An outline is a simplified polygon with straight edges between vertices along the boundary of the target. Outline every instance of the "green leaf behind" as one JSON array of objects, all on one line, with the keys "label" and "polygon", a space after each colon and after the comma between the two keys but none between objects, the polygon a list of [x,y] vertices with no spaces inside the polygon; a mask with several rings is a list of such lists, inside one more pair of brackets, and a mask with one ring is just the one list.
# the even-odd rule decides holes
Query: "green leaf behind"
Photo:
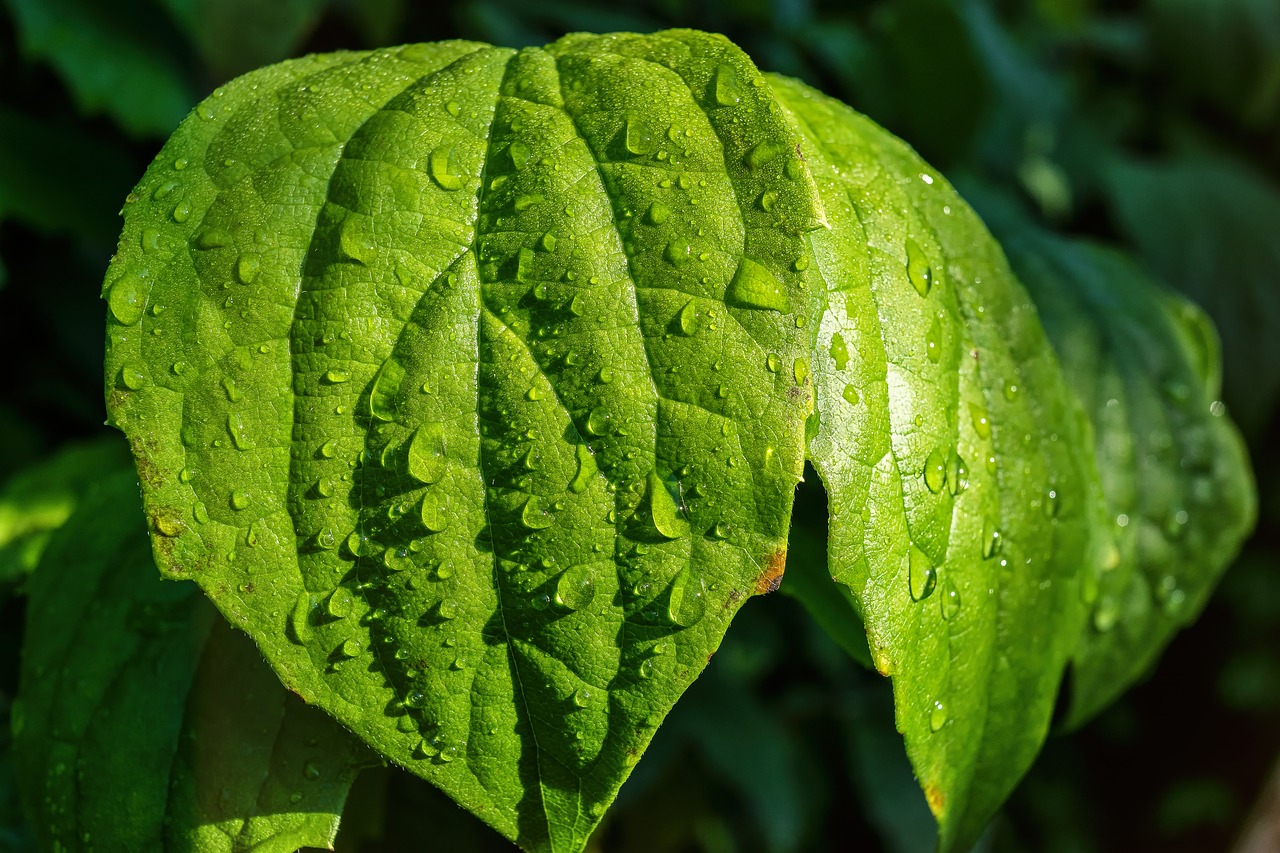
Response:
[{"label": "green leaf behind", "polygon": [[136,850],[291,851],[303,846],[330,847],[347,789],[369,753],[324,715],[282,690],[248,639],[225,624],[190,583],[166,583],[156,576],[144,533],[132,473],[104,479],[53,538],[31,582],[20,689],[12,710],[18,782],[42,848]]}]

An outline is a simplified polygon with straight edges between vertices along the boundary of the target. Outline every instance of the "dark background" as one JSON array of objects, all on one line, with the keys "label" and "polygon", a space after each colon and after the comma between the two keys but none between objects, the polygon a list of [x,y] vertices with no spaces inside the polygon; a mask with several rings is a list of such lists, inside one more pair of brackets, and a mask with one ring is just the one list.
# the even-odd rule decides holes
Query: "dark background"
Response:
[{"label": "dark background", "polygon": [[[0,0],[0,479],[63,444],[104,434],[100,367],[104,309],[98,296],[125,195],[182,116],[217,84],[251,68],[301,53],[463,37],[512,46],[545,43],[569,31],[645,31],[683,25],[722,32],[747,50],[761,67],[796,76],[850,103],[901,136],[954,180],[1021,198],[1030,215],[1061,233],[1094,237],[1130,251],[1147,269],[1207,307],[1223,336],[1226,405],[1249,439],[1261,500],[1260,526],[1199,621],[1174,641],[1150,678],[1080,732],[1054,737],[979,847],[991,851],[1228,850],[1248,818],[1280,749],[1280,505],[1277,408],[1280,382],[1280,0],[1018,0],[881,0],[877,2],[616,0],[603,4],[514,0],[414,3],[409,0]],[[857,665],[825,638],[790,597],[775,595],[748,603],[708,670],[676,708],[601,828],[595,847],[611,851],[928,850],[934,830],[893,728],[889,683]],[[504,850],[510,846],[421,782],[386,770],[365,775],[354,792],[339,847],[362,851],[415,849]],[[0,723],[14,691],[22,614],[17,600],[0,606]],[[12,795],[5,736],[0,736],[0,852],[30,844]],[[824,531],[824,499],[812,475],[797,500],[795,554]]]}]

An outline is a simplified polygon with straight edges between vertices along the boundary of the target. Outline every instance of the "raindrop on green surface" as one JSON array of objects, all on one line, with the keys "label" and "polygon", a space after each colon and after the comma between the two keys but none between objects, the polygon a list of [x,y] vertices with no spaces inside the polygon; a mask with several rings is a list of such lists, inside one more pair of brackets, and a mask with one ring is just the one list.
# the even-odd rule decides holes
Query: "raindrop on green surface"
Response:
[{"label": "raindrop on green surface", "polygon": [[912,544],[909,554],[909,583],[911,598],[915,601],[920,601],[930,596],[936,588],[937,582],[937,569],[930,558],[920,549]]},{"label": "raindrop on green surface", "polygon": [[582,609],[592,602],[595,594],[595,584],[588,567],[584,565],[570,567],[557,578],[555,589],[554,601],[559,607],[574,611]]},{"label": "raindrop on green surface", "polygon": [[634,155],[643,155],[652,151],[655,143],[652,129],[641,119],[636,115],[630,112],[625,119],[624,138],[625,146],[628,152]]},{"label": "raindrop on green surface", "polygon": [[120,381],[122,385],[130,390],[136,391],[142,389],[147,383],[147,378],[145,373],[137,367],[133,365],[125,365],[120,372]]},{"label": "raindrop on green surface", "polygon": [[405,376],[405,370],[402,364],[394,358],[390,358],[383,363],[375,377],[370,393],[370,413],[376,420],[391,421],[396,418],[398,406],[398,395]]},{"label": "raindrop on green surface", "polygon": [[970,404],[969,409],[972,423],[975,431],[980,438],[985,439],[989,438],[991,434],[991,427],[986,410],[982,407],[976,404]]},{"label": "raindrop on green surface", "polygon": [[939,319],[935,316],[926,335],[926,353],[929,360],[934,363],[939,363],[942,352],[942,328]]},{"label": "raindrop on green surface", "polygon": [[672,582],[668,595],[667,616],[670,622],[681,627],[691,627],[703,618],[706,606],[704,581],[690,567],[684,567]]},{"label": "raindrop on green surface", "polygon": [[781,366],[781,361],[778,355],[771,353],[766,357],[766,368],[772,373],[778,373]]},{"label": "raindrop on green surface", "polygon": [[923,471],[923,478],[928,489],[935,494],[940,492],[946,484],[947,476],[944,455],[936,448],[927,457]]},{"label": "raindrop on green surface", "polygon": [[231,493],[229,500],[231,507],[238,511],[246,510],[251,504],[251,498],[247,492],[240,490],[236,490]]},{"label": "raindrop on green surface", "polygon": [[612,417],[602,406],[594,409],[589,413],[586,424],[586,430],[590,435],[598,437],[604,436],[610,433]]},{"label": "raindrop on green surface", "polygon": [[932,287],[934,279],[934,272],[924,252],[914,240],[909,238],[906,242],[907,268],[908,277],[916,291],[922,296],[927,296]]},{"label": "raindrop on green surface", "polygon": [[944,619],[949,621],[953,619],[958,615],[961,605],[961,601],[959,593],[949,580],[944,586],[941,601],[941,614]]},{"label": "raindrop on green surface", "polygon": [[540,498],[535,495],[531,495],[526,502],[521,512],[521,521],[525,527],[531,530],[538,530],[545,529],[553,525],[555,520],[553,516]]},{"label": "raindrop on green surface", "polygon": [[649,206],[646,217],[650,224],[659,225],[663,223],[669,218],[671,211],[667,205],[661,202],[655,201]]},{"label": "raindrop on green surface", "polygon": [[237,277],[240,282],[247,285],[253,283],[259,274],[261,264],[259,256],[253,253],[243,253],[237,261],[236,270]]},{"label": "raindrop on green surface", "polygon": [[948,714],[944,705],[941,701],[935,700],[932,705],[929,715],[929,723],[931,732],[937,732],[944,726],[948,719]]},{"label": "raindrop on green surface", "polygon": [[512,163],[513,167],[517,170],[524,168],[531,156],[531,152],[527,144],[518,140],[511,143],[508,149],[508,153]]},{"label": "raindrop on green surface", "polygon": [[408,473],[422,483],[431,484],[438,482],[444,474],[446,467],[443,422],[428,422],[421,425],[413,434],[409,443],[406,459]]},{"label": "raindrop on green surface", "polygon": [[733,68],[725,64],[721,64],[716,67],[712,83],[713,97],[718,106],[730,106],[740,103],[744,94],[736,73]]},{"label": "raindrop on green surface", "polygon": [[679,312],[678,320],[681,331],[688,336],[696,334],[698,327],[698,316],[696,300],[690,299]]},{"label": "raindrop on green surface", "polygon": [[668,539],[678,538],[688,534],[688,524],[681,516],[673,497],[656,471],[650,471],[647,478],[647,483],[649,507],[655,528],[660,535]]},{"label": "raindrop on green surface", "polygon": [[725,293],[725,301],[739,307],[776,311],[785,313],[790,311],[790,302],[782,285],[770,270],[753,260],[744,256],[739,263],[737,270]]},{"label": "raindrop on green surface", "polygon": [[347,617],[352,611],[354,601],[349,591],[342,587],[338,587],[330,593],[325,602],[325,612],[332,618],[339,619]]},{"label": "raindrop on green surface", "polygon": [[1100,633],[1106,633],[1112,630],[1119,620],[1120,610],[1115,600],[1110,595],[1104,595],[1097,600],[1093,614],[1093,626]]},{"label": "raindrop on green surface", "polygon": [[752,169],[758,169],[777,157],[781,150],[780,146],[766,140],[759,142],[750,149],[745,156],[745,163]]},{"label": "raindrop on green surface", "polygon": [[829,347],[829,353],[835,363],[836,370],[844,370],[849,360],[849,355],[847,346],[841,334],[837,331],[832,338]]},{"label": "raindrop on green surface", "polygon": [[439,533],[447,528],[449,519],[447,510],[446,498],[443,492],[438,489],[427,490],[422,500],[420,511],[421,520],[425,528],[432,533]]},{"label": "raindrop on green surface", "polygon": [[990,520],[984,520],[981,537],[981,549],[983,559],[991,559],[998,552],[1000,543],[1001,536],[1000,532],[994,523]]},{"label": "raindrop on green surface", "polygon": [[843,389],[842,396],[846,401],[852,405],[856,405],[861,401],[857,389],[851,384],[846,384]]},{"label": "raindrop on green surface", "polygon": [[323,374],[324,380],[330,384],[341,384],[350,381],[350,373],[342,369],[330,369]]},{"label": "raindrop on green surface", "polygon": [[304,591],[297,596],[289,617],[290,639],[299,644],[305,644],[311,637],[310,617],[311,607],[311,599],[309,594]]},{"label": "raindrop on green surface", "polygon": [[143,314],[147,292],[147,283],[139,276],[132,274],[125,274],[114,283],[108,293],[107,299],[110,312],[117,322],[127,326],[139,323]]},{"label": "raindrop on green surface", "polygon": [[597,473],[598,469],[593,452],[584,444],[578,444],[575,451],[577,462],[577,470],[575,475],[568,485],[569,490],[573,493],[580,494],[586,490],[593,476]]},{"label": "raindrop on green surface", "polygon": [[464,184],[463,178],[450,172],[450,163],[453,153],[452,149],[437,146],[429,155],[428,164],[429,173],[431,177],[441,189],[448,191],[455,191],[461,189]]},{"label": "raindrop on green surface", "polygon": [[437,613],[439,617],[444,620],[451,620],[457,617],[461,611],[461,606],[457,600],[453,599],[443,599],[437,607]]}]

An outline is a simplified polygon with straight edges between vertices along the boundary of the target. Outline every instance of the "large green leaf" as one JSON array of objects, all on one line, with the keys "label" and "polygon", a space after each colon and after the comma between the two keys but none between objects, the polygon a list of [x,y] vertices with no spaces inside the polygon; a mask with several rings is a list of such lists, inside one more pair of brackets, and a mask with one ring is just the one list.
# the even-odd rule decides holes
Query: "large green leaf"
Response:
[{"label": "large green leaf", "polygon": [[1064,383],[1033,306],[978,219],[954,191],[907,147],[843,104],[781,79],[774,84],[804,132],[831,228],[811,235],[820,286],[813,304],[814,368],[821,425],[809,449],[830,496],[829,566],[835,578],[850,588],[862,611],[876,668],[893,677],[898,725],[947,849],[968,847],[1034,757],[1048,728],[1059,682],[1083,618],[1080,575],[1090,553],[1088,530],[1096,476],[1086,452],[1087,423]]},{"label": "large green leaf", "polygon": [[190,583],[164,583],[156,576],[144,532],[132,473],[112,475],[85,497],[79,509],[55,535],[31,581],[21,684],[12,713],[18,776],[31,821],[45,849],[90,850],[292,851],[302,846],[330,847],[348,787],[370,754],[328,718],[283,690],[248,639],[225,624]]},{"label": "large green leaf", "polygon": [[108,275],[108,412],[134,446],[158,565],[168,577],[195,579],[232,623],[251,634],[286,686],[328,711],[386,757],[431,781],[510,838],[531,849],[579,850],[673,703],[703,668],[743,599],[778,586],[793,497],[807,449],[831,493],[830,572],[850,588],[881,672],[893,673],[899,723],[948,850],[970,843],[1029,763],[1045,733],[1062,670],[1082,629],[1102,499],[1086,417],[1065,384],[1031,304],[982,226],[951,189],[899,142],[843,106],[785,79],[766,78],[724,38],[679,30],[650,36],[575,36],[520,52],[461,42],[311,57],[255,72],[217,91],[179,128],[133,194],[118,255]]},{"label": "large green leaf", "polygon": [[1095,455],[1106,499],[1104,571],[1075,660],[1069,722],[1075,725],[1100,710],[1147,670],[1173,634],[1198,616],[1222,572],[1233,560],[1257,513],[1252,477],[1243,442],[1218,399],[1221,374],[1216,332],[1201,309],[1151,280],[1126,255],[1097,245],[1055,237],[1006,212],[992,219],[1020,277],[1030,291],[1063,364],[1067,379],[1090,413],[1095,429]]}]

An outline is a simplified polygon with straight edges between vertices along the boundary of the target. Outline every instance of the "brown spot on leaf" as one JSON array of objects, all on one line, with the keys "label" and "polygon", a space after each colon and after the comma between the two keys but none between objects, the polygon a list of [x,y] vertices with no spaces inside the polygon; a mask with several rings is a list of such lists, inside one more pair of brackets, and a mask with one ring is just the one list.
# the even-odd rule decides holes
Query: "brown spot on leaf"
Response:
[{"label": "brown spot on leaf", "polygon": [[779,588],[784,574],[787,554],[785,548],[780,548],[770,556],[766,566],[756,580],[754,588],[754,594],[761,595],[773,592]]},{"label": "brown spot on leaf", "polygon": [[945,795],[934,783],[926,783],[924,787],[924,791],[928,805],[934,816],[940,818],[945,810]]}]

